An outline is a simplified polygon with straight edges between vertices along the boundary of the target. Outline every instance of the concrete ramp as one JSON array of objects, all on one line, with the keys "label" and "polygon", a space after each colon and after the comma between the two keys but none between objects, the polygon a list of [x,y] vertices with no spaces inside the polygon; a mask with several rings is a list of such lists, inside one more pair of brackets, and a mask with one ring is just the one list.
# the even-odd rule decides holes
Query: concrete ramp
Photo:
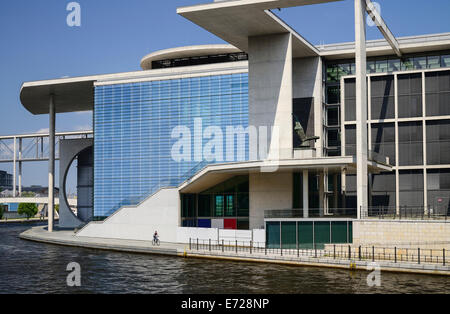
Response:
[{"label": "concrete ramp", "polygon": [[120,209],[112,215],[102,222],[92,222],[87,225],[77,233],[76,237],[107,238],[137,240],[152,241],[155,230],[158,231],[161,242],[177,242],[177,229],[179,225],[180,216],[179,209],[179,193],[178,188],[163,188],[149,197],[140,204],[136,206],[127,206]]}]

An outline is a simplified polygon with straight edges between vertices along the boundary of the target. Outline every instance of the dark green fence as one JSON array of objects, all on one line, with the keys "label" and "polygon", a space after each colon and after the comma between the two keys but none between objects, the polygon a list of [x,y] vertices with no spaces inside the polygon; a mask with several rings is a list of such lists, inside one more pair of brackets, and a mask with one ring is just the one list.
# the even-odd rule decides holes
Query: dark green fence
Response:
[{"label": "dark green fence", "polygon": [[352,229],[352,221],[321,221],[272,221],[266,222],[266,238],[267,248],[300,249],[323,249],[325,244],[345,244],[353,242]]}]

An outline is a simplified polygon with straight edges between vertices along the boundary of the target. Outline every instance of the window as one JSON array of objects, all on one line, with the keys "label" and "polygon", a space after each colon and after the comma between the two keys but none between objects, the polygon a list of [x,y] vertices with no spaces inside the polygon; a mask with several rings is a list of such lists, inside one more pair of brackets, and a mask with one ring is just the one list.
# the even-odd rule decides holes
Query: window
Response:
[{"label": "window", "polygon": [[435,169],[427,171],[428,195],[428,203],[431,208],[435,214],[442,215],[450,216],[450,169]]},{"label": "window", "polygon": [[427,68],[430,69],[439,68],[441,65],[441,60],[440,56],[428,56],[427,59]]},{"label": "window", "polygon": [[339,117],[340,109],[339,107],[328,107],[327,110],[327,126],[338,126],[340,125],[340,121]]},{"label": "window", "polygon": [[388,75],[390,76],[374,77],[371,78],[371,119],[383,119],[394,118],[395,116],[394,79],[394,75]]},{"label": "window", "polygon": [[345,121],[355,121],[356,119],[356,83],[355,79],[346,79],[344,83],[345,95]]},{"label": "window", "polygon": [[395,173],[383,173],[381,174],[375,174],[371,175],[372,185],[371,197],[372,201],[372,206],[377,207],[396,207],[396,182]]},{"label": "window", "polygon": [[418,117],[422,116],[422,74],[421,73],[417,74],[398,75],[398,114],[399,118]]},{"label": "window", "polygon": [[401,69],[401,63],[400,59],[389,59],[388,62],[388,72],[393,72],[402,70]]},{"label": "window", "polygon": [[396,160],[395,149],[395,123],[383,123],[381,124],[371,124],[372,129],[371,132],[372,146],[371,150],[374,152],[383,156],[389,157],[390,161],[390,164],[395,165]]},{"label": "window", "polygon": [[350,126],[345,126],[345,156],[352,156],[356,155],[356,126],[354,125],[348,125]]},{"label": "window", "polygon": [[444,67],[450,67],[450,54],[445,54],[447,55],[442,55],[441,58],[441,66]]},{"label": "window", "polygon": [[234,195],[226,195],[226,203],[225,216],[228,217],[232,217],[236,216],[236,206],[234,200],[235,200]]},{"label": "window", "polygon": [[215,200],[214,207],[214,216],[217,217],[222,217],[224,214],[224,196],[222,195],[216,195],[214,199]]},{"label": "window", "polygon": [[339,104],[340,102],[340,86],[328,86],[327,89],[327,104]]},{"label": "window", "polygon": [[431,165],[450,164],[450,120],[439,120],[437,121],[428,121],[426,125],[427,129],[427,139],[426,143],[427,147],[427,163]]},{"label": "window", "polygon": [[429,116],[446,115],[450,115],[450,71],[444,71],[440,72],[436,72],[426,73],[426,115]]},{"label": "window", "polygon": [[423,131],[422,122],[407,122],[405,123],[399,123],[398,127],[399,137],[399,155],[398,157],[400,166],[421,165],[423,164]]},{"label": "window", "polygon": [[327,131],[327,147],[338,147],[341,145],[340,138],[340,130],[338,129],[331,129]]},{"label": "window", "polygon": [[423,176],[423,170],[412,170],[410,171],[400,171],[399,178],[399,186],[400,190],[399,193],[399,201],[402,206],[415,207],[423,207],[424,201],[424,193],[423,189],[424,185]]}]

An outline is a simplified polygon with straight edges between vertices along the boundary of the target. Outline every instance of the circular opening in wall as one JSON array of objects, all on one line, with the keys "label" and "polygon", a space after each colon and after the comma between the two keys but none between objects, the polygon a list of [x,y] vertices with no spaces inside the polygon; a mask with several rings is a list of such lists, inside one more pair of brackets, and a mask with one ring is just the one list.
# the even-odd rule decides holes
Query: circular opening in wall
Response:
[{"label": "circular opening in wall", "polygon": [[78,159],[78,155],[72,162],[67,172],[65,180],[64,189],[65,195],[68,203],[71,209],[71,210],[76,217],[78,213],[77,208],[77,177]]}]

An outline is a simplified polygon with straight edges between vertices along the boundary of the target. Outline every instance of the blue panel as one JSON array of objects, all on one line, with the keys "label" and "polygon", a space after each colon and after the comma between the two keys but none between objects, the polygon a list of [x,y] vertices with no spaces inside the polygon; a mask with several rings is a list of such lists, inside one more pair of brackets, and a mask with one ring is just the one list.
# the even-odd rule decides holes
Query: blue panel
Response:
[{"label": "blue panel", "polygon": [[8,211],[13,212],[17,212],[18,210],[19,204],[17,203],[9,203],[8,206]]},{"label": "blue panel", "polygon": [[198,222],[198,227],[201,228],[211,228],[211,219],[199,219]]},{"label": "blue panel", "polygon": [[[203,131],[211,126],[219,127],[223,133],[223,151],[225,160],[226,144],[225,136],[227,127],[248,127],[248,73],[170,80],[99,86],[95,88],[94,127],[94,154],[95,158],[94,177],[94,217],[107,217],[124,205],[134,205],[162,187],[177,186],[209,163],[225,162],[222,160],[194,159],[194,145],[192,145],[191,160],[178,162],[172,159],[172,147],[180,138],[172,138],[172,132],[176,126],[185,126],[194,135],[194,118],[201,118]],[[238,148],[237,139],[234,144],[235,150],[239,148],[245,152],[245,157],[239,160],[248,160],[248,137]],[[225,161],[237,161],[237,153],[233,159]],[[203,139],[204,146],[210,139]]]}]

